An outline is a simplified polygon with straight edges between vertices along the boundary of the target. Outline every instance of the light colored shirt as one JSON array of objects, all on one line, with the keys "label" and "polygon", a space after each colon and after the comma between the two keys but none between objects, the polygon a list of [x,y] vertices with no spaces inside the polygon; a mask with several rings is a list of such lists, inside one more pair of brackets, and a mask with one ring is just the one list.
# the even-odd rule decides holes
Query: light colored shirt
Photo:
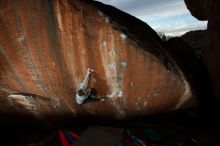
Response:
[{"label": "light colored shirt", "polygon": [[89,97],[91,90],[92,89],[88,89],[87,92],[87,94],[86,95],[82,95],[80,96],[77,91],[76,95],[76,102],[79,104],[83,104],[84,101]]},{"label": "light colored shirt", "polygon": [[79,104],[83,104],[84,100],[88,98],[88,95],[84,95],[80,96],[77,92],[76,97],[76,102]]}]

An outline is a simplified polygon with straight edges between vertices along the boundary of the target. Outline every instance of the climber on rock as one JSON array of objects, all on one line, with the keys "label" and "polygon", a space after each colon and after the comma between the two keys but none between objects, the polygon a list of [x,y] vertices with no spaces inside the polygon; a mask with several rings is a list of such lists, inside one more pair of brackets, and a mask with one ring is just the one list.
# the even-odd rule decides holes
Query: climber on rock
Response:
[{"label": "climber on rock", "polygon": [[104,98],[97,98],[96,95],[97,91],[93,88],[91,88],[89,84],[91,79],[91,74],[95,71],[92,69],[88,68],[87,71],[87,73],[85,77],[83,82],[80,85],[79,89],[76,94],[76,101],[78,104],[89,103],[87,102],[98,101],[103,101],[106,99]]}]

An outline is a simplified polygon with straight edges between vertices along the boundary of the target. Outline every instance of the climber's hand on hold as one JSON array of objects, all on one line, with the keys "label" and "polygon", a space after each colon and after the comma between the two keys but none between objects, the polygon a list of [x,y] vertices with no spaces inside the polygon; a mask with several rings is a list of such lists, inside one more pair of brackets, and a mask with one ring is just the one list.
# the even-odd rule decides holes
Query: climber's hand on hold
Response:
[{"label": "climber's hand on hold", "polygon": [[88,68],[87,70],[87,74],[92,74],[90,73],[94,72],[94,69]]}]

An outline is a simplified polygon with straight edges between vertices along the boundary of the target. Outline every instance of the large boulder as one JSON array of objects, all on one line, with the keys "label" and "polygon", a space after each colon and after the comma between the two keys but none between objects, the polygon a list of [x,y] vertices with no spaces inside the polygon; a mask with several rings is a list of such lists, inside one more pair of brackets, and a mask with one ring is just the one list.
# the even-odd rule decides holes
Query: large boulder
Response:
[{"label": "large boulder", "polygon": [[[155,32],[145,23],[113,7],[102,4],[98,2],[87,0],[58,0],[18,1],[9,0],[5,1],[0,1],[0,75],[0,113],[12,113],[30,115],[41,118],[57,116],[74,117],[89,117],[115,119],[120,119],[162,113],[178,109],[193,107],[196,103],[195,96],[192,88],[184,74],[174,60],[166,51],[162,42]],[[95,71],[92,78],[93,86],[97,91],[97,96],[108,98],[103,102],[94,102],[78,105],[75,100],[75,96],[80,84],[83,80],[88,68],[93,68]]]},{"label": "large boulder", "polygon": [[218,0],[185,0],[188,9],[189,9],[193,16],[194,16],[200,20],[208,20],[208,27],[207,32],[205,36],[204,43],[204,48],[202,54],[203,59],[209,71],[209,73],[211,77],[213,86],[215,90],[216,95],[220,102],[220,64],[219,66],[220,58],[220,14],[220,1]]}]

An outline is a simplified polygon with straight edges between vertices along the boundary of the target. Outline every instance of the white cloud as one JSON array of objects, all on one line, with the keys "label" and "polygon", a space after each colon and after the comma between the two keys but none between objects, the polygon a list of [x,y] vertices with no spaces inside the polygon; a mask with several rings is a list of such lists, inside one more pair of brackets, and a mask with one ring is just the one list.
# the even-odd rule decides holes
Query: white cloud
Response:
[{"label": "white cloud", "polygon": [[207,22],[200,22],[191,16],[190,12],[187,9],[185,5],[184,0],[98,0],[100,1],[107,4],[112,5],[140,19],[148,24],[156,31],[162,32],[166,34],[167,35],[180,35],[188,31],[192,30],[201,29],[205,29],[207,24]]},{"label": "white cloud", "polygon": [[203,30],[207,28],[207,22],[191,23],[188,24],[187,22],[183,22],[181,23],[177,23],[173,25],[167,26],[166,25],[164,30],[161,30],[161,33],[162,31],[165,35],[174,36],[178,36],[182,35],[187,32],[190,31],[195,30],[199,30],[199,29]]},{"label": "white cloud", "polygon": [[149,15],[169,15],[181,13],[186,10],[186,8],[183,0],[98,0],[106,4],[112,5],[124,11],[137,17]]}]

